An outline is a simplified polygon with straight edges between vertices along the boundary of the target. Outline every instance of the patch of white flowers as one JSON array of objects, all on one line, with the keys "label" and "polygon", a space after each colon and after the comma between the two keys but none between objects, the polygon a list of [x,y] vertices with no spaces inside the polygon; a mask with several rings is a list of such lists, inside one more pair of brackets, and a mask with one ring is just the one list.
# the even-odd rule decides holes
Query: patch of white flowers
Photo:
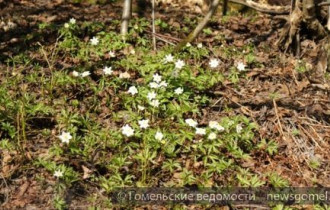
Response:
[{"label": "patch of white flowers", "polygon": [[225,128],[221,126],[218,122],[214,121],[209,121],[209,127],[212,129],[214,129],[220,132],[224,131],[225,129]]},{"label": "patch of white flowers", "polygon": [[78,71],[73,71],[72,74],[73,77],[86,77],[90,75],[92,74],[88,71],[86,71],[82,73],[76,72]]}]

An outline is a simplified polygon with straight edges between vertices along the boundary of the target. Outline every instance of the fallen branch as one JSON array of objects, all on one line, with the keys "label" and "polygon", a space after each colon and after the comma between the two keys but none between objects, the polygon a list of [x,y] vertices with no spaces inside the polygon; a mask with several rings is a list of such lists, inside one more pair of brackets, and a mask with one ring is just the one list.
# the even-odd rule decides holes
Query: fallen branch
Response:
[{"label": "fallen branch", "polygon": [[253,9],[260,12],[265,13],[278,15],[289,14],[290,12],[290,6],[272,6],[255,2],[251,0],[228,0],[231,2],[244,5]]}]

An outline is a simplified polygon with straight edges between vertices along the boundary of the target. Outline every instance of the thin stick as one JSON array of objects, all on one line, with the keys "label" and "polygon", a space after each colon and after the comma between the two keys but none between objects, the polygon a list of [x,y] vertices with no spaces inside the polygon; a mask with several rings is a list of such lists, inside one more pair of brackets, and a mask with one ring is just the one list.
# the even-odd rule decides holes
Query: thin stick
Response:
[{"label": "thin stick", "polygon": [[155,27],[155,0],[152,0],[152,30],[153,34],[152,32],[153,40],[153,48],[155,52],[157,50],[156,45],[156,39],[155,32],[156,34]]}]

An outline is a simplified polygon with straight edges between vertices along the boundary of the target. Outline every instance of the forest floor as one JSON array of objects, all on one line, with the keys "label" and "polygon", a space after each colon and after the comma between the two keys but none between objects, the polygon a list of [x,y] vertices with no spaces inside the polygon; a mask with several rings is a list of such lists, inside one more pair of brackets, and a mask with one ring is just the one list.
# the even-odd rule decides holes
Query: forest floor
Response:
[{"label": "forest floor", "polygon": [[[190,32],[201,18],[201,14],[195,14],[187,8],[170,7],[156,12],[157,52],[152,51],[151,19],[147,12],[143,20],[134,15],[130,36],[124,44],[117,35],[120,29],[121,5],[115,4],[94,5],[66,3],[62,1],[22,1],[0,1],[0,161],[0,209],[49,209],[56,208],[85,209],[89,207],[112,208],[106,197],[113,187],[124,186],[209,186],[317,186],[330,187],[329,143],[330,139],[330,73],[325,71],[318,40],[309,40],[307,36],[302,38],[300,59],[280,50],[276,44],[283,23],[271,16],[252,12],[245,14],[232,11],[226,18],[218,14],[195,42],[174,56],[186,62],[178,78],[172,78],[173,64],[163,64],[162,59],[172,50],[172,44],[176,44]],[[156,73],[167,79],[167,91],[157,90],[160,102],[159,109],[149,108],[145,100],[147,91],[151,91],[148,84]],[[196,136],[193,129],[186,126],[185,120],[191,118],[210,135],[213,131],[208,126],[210,121],[217,121],[225,131],[217,133],[218,140],[211,141],[202,134]],[[73,137],[68,145],[59,141],[58,136],[64,131],[69,131]],[[127,123],[136,131],[135,137],[125,136],[121,129]],[[149,118],[150,128],[139,131],[138,120]],[[110,79],[101,73],[105,65],[111,65],[113,72]],[[133,84],[139,89],[138,96],[128,96],[127,91]],[[150,139],[161,129],[166,143],[159,136],[160,143]],[[170,89],[176,90],[181,86],[184,91],[182,96],[170,95]],[[102,38],[98,46],[90,46],[90,39],[95,36]],[[72,71],[92,73],[86,77],[74,78]],[[215,57],[220,63],[214,68],[209,67],[209,60]],[[54,177],[54,172],[64,172],[63,177]],[[71,18],[75,18],[77,22],[64,26]],[[239,71],[238,64],[244,64],[245,70]],[[144,111],[136,106],[140,104],[148,108]],[[115,51],[115,56],[107,54],[110,50]]]}]

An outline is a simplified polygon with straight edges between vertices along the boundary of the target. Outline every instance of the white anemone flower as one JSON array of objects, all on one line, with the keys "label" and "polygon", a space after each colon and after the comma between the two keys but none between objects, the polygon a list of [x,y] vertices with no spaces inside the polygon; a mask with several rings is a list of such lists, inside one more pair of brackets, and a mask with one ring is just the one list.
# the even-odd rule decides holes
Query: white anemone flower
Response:
[{"label": "white anemone flower", "polygon": [[94,38],[90,39],[91,44],[95,46],[96,45],[98,45],[99,41],[100,40],[96,37],[92,37]]},{"label": "white anemone flower", "polygon": [[153,75],[153,81],[158,83],[162,82],[161,81],[162,76],[157,73]]},{"label": "white anemone flower", "polygon": [[61,140],[61,142],[65,143],[69,143],[69,142],[72,138],[71,134],[69,132],[65,132],[63,131],[60,136],[57,137]]},{"label": "white anemone flower", "polygon": [[86,77],[90,75],[91,73],[88,71],[86,71],[82,73],[81,76],[82,77]]},{"label": "white anemone flower", "polygon": [[126,123],[126,125],[122,127],[122,134],[128,137],[132,136],[134,133],[134,129],[128,125]]},{"label": "white anemone flower", "polygon": [[61,170],[57,170],[54,172],[54,176],[58,178],[61,177],[63,177],[63,172]]},{"label": "white anemone flower", "polygon": [[157,131],[155,135],[155,139],[161,141],[163,139],[164,135],[159,131]]},{"label": "white anemone flower", "polygon": [[74,18],[72,18],[68,21],[72,24],[76,24],[76,19]]},{"label": "white anemone flower", "polygon": [[213,68],[217,68],[219,65],[220,61],[217,59],[211,59],[209,63],[210,67]]},{"label": "white anemone flower", "polygon": [[149,83],[150,88],[156,89],[159,88],[159,84],[155,82],[150,82],[152,83]]},{"label": "white anemone flower", "polygon": [[236,131],[239,135],[241,133],[243,129],[241,124],[238,124],[236,127]]},{"label": "white anemone flower", "polygon": [[244,71],[246,66],[245,65],[243,62],[239,62],[237,65],[237,69],[240,71]]},{"label": "white anemone flower", "polygon": [[143,120],[138,121],[138,123],[141,129],[145,129],[149,127],[149,120],[147,119]]},{"label": "white anemone flower", "polygon": [[110,57],[115,57],[116,56],[114,51],[109,51],[109,53],[108,53]]},{"label": "white anemone flower", "polygon": [[152,100],[150,103],[151,106],[155,107],[159,107],[159,103],[160,105],[159,100],[155,99],[156,100]]},{"label": "white anemone flower", "polygon": [[131,77],[129,73],[127,72],[122,72],[124,73],[120,73],[119,78],[125,79],[129,79]]},{"label": "white anemone flower", "polygon": [[72,74],[73,77],[79,77],[80,76],[79,72],[75,71],[73,71]]},{"label": "white anemone flower", "polygon": [[177,88],[176,88],[174,92],[175,94],[179,95],[183,93],[183,88],[181,87]]},{"label": "white anemone flower", "polygon": [[128,94],[129,93],[132,95],[134,95],[138,93],[138,91],[136,87],[135,86],[131,86],[128,90]]},{"label": "white anemone flower", "polygon": [[108,66],[104,67],[103,71],[105,75],[111,75],[113,72],[112,67],[106,67]]},{"label": "white anemone flower", "polygon": [[212,132],[208,135],[208,139],[210,140],[212,140],[216,139],[217,136],[216,133]]},{"label": "white anemone flower", "polygon": [[165,63],[173,62],[174,61],[174,57],[171,55],[173,54],[169,54],[165,56]]},{"label": "white anemone flower", "polygon": [[167,87],[168,85],[168,83],[164,81],[160,82],[159,86],[162,87]]},{"label": "white anemone flower", "polygon": [[190,118],[188,119],[186,119],[185,122],[191,127],[196,127],[198,124],[196,121]]},{"label": "white anemone flower", "polygon": [[178,59],[175,63],[175,68],[180,69],[182,69],[183,68],[185,64],[184,61],[179,59],[179,61]]},{"label": "white anemone flower", "polygon": [[146,109],[145,108],[144,106],[139,105],[137,106],[138,110],[142,111]]},{"label": "white anemone flower", "polygon": [[156,98],[157,94],[153,91],[151,93],[150,91],[147,95],[147,98],[150,100],[152,100]]},{"label": "white anemone flower", "polygon": [[205,135],[206,133],[206,129],[204,128],[196,128],[196,132],[194,132],[198,135]]},{"label": "white anemone flower", "polygon": [[210,121],[209,123],[209,127],[212,129],[215,129],[221,132],[225,130],[225,128],[221,126],[218,122],[214,121]]}]

